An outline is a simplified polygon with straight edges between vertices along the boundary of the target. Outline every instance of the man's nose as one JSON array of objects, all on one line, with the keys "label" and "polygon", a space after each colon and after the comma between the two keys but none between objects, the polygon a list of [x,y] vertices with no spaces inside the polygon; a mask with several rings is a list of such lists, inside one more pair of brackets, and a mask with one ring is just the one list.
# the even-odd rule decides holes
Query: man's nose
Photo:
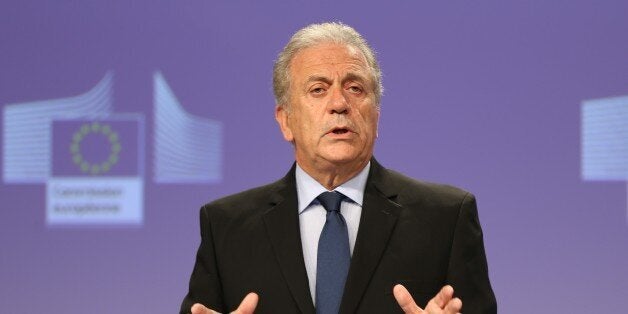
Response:
[{"label": "man's nose", "polygon": [[330,113],[343,114],[348,113],[350,108],[347,98],[342,88],[333,88],[329,102],[329,108]]}]

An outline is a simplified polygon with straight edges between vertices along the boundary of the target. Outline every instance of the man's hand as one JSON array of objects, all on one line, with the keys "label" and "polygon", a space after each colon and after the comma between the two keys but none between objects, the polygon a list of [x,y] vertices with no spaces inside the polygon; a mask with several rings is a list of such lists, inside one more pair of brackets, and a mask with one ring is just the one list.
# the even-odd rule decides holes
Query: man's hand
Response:
[{"label": "man's hand", "polygon": [[[238,308],[230,314],[253,314],[258,302],[258,295],[254,293],[249,293],[242,301]],[[192,314],[220,314],[220,313],[210,309],[199,303],[197,303],[192,306],[191,311]]]},{"label": "man's hand", "polygon": [[406,314],[454,314],[459,313],[462,307],[462,301],[457,298],[453,298],[454,289],[448,285],[443,287],[435,297],[430,300],[424,310],[417,305],[408,291],[403,285],[398,284],[393,289],[393,293],[396,300]]}]

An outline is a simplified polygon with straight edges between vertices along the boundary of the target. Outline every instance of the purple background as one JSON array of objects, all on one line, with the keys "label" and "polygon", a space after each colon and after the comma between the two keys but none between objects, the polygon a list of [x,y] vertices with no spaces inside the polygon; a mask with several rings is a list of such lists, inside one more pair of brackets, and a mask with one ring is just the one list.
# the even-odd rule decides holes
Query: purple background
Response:
[{"label": "purple background", "polygon": [[[628,1],[487,1],[457,2],[273,1],[142,1],[67,1],[3,1],[0,5],[0,105],[65,97],[87,92],[110,70],[114,70],[114,111],[146,114],[147,167],[143,227],[49,228],[45,225],[45,185],[0,185],[0,311],[8,313],[175,313],[186,290],[198,241],[198,207],[209,200],[281,177],[292,162],[291,147],[283,141],[272,117],[271,68],[273,59],[294,31],[311,22],[341,19],[362,33],[377,51],[384,73],[385,92],[376,155],[380,162],[416,178],[458,185],[477,194],[492,280],[501,313],[609,313],[628,309],[628,239],[626,182],[582,182],[580,175],[580,101],[628,94]],[[220,184],[192,185],[159,185],[152,183],[152,74],[159,69],[187,112],[224,122],[224,181]]]}]

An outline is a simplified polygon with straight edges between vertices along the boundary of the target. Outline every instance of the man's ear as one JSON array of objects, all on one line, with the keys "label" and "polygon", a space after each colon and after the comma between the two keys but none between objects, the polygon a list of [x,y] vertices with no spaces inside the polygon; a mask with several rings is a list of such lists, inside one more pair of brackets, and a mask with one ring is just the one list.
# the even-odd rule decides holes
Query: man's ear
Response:
[{"label": "man's ear", "polygon": [[381,111],[379,110],[379,106],[377,109],[376,126],[375,138],[377,139],[379,135],[379,120]]},{"label": "man's ear", "polygon": [[289,122],[289,114],[285,106],[281,105],[276,105],[275,110],[275,118],[279,126],[285,140],[289,142],[293,142],[294,138]]}]

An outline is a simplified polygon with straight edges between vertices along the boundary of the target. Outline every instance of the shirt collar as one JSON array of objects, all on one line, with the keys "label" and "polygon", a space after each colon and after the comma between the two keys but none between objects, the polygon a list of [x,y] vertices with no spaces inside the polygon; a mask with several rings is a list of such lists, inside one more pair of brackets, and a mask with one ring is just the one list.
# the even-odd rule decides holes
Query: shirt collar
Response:
[{"label": "shirt collar", "polygon": [[[308,174],[297,164],[295,173],[298,201],[298,211],[300,215],[320,194],[328,190]],[[360,206],[362,206],[365,188],[370,168],[370,162],[355,176],[333,190],[335,190],[343,194]]]}]

